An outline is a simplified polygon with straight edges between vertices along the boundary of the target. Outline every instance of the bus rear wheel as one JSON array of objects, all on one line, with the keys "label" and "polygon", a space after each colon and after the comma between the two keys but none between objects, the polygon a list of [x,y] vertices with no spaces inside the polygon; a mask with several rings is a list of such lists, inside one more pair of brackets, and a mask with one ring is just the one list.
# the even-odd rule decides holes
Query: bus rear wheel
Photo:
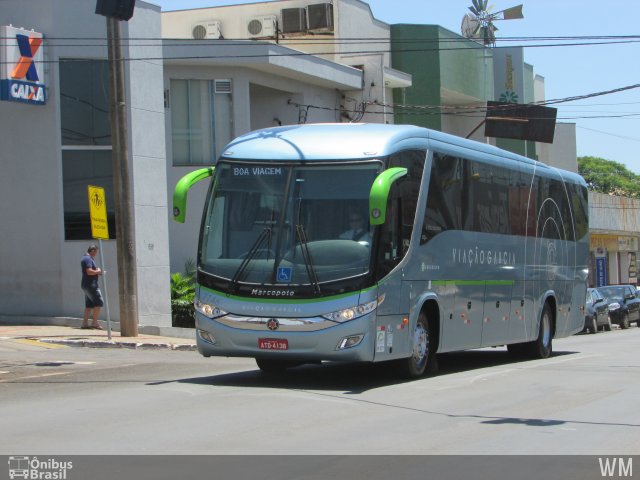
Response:
[{"label": "bus rear wheel", "polygon": [[536,340],[526,344],[526,352],[531,358],[541,359],[548,358],[552,352],[552,340],[553,334],[551,309],[548,303],[545,303],[540,320],[538,336]]},{"label": "bus rear wheel", "polygon": [[541,315],[537,339],[530,342],[511,344],[507,345],[508,353],[516,358],[528,358],[541,359],[548,358],[552,352],[553,323],[551,309],[548,303],[546,302]]},{"label": "bus rear wheel", "polygon": [[417,320],[416,327],[411,338],[411,354],[408,358],[402,359],[397,361],[398,371],[403,377],[410,378],[416,378],[425,374],[425,372],[435,373],[437,369],[435,351],[435,343],[432,332],[426,315],[423,311]]}]

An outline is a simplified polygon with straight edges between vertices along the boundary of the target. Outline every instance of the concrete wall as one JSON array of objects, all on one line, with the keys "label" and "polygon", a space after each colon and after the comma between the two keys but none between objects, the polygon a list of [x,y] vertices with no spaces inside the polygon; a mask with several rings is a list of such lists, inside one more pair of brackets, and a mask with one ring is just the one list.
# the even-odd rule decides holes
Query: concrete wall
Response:
[{"label": "concrete wall", "polygon": [[[138,301],[138,317],[140,325],[171,326],[170,308],[168,212],[167,205],[167,182],[165,152],[165,126],[164,115],[162,46],[158,40],[161,36],[160,12],[153,6],[138,3],[134,13],[135,22],[129,22],[129,37],[139,39],[129,45],[129,57],[149,59],[144,61],[128,62],[128,92],[130,127],[130,149],[134,198]],[[144,38],[153,40],[145,46]]]},{"label": "concrete wall", "polygon": [[542,161],[552,166],[562,169],[578,173],[576,138],[576,125],[572,123],[556,123],[553,144],[536,144],[545,146],[548,153],[548,158]]},{"label": "concrete wall", "polygon": [[593,233],[603,233],[637,235],[640,231],[640,200],[603,194],[595,192],[589,192],[589,215],[590,231]]},{"label": "concrete wall", "polygon": [[[41,32],[51,41],[45,41],[46,75],[48,101],[44,107],[0,101],[0,149],[3,171],[0,181],[0,223],[4,226],[0,239],[0,315],[80,316],[84,307],[83,295],[80,289],[80,258],[90,241],[64,241],[61,138],[58,59],[63,58],[107,58],[106,41],[52,41],[61,38],[107,38],[105,17],[94,15],[95,4],[84,0],[4,0],[0,5],[0,18],[3,24],[11,24]],[[126,75],[139,86],[128,92],[131,129],[130,150],[133,160],[133,178],[135,193],[135,224],[141,243],[137,244],[140,321],[164,325],[169,324],[168,247],[166,236],[166,181],[164,173],[162,106],[162,80],[158,65],[151,62],[129,62]],[[123,36],[142,36],[159,37],[159,8],[139,1],[133,19],[123,26]],[[102,242],[107,276],[111,319],[118,320],[118,297],[115,240]],[[158,44],[154,47],[132,47],[126,54],[135,57],[162,57]]]},{"label": "concrete wall", "polygon": [[[459,35],[436,25],[412,25],[398,24],[391,27],[393,67],[409,73],[413,76],[413,85],[401,91],[396,91],[394,95],[396,103],[436,107],[440,106],[455,107],[448,109],[429,108],[409,110],[406,114],[397,108],[396,122],[418,125],[465,137],[474,130],[483,119],[487,99],[493,98],[493,64],[492,51],[471,40],[466,41]],[[470,138],[480,141],[486,141],[482,127]],[[477,105],[479,113],[459,111],[456,106],[472,107]],[[407,45],[411,45],[410,51],[406,51]],[[440,46],[441,51],[433,47]]]}]

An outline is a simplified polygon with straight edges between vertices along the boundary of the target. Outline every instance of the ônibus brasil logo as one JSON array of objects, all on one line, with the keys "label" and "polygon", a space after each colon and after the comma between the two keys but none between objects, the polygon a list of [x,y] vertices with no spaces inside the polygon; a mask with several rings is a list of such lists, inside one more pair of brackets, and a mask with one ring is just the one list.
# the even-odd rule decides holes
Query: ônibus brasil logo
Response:
[{"label": "\u00f4nibus brasil logo", "polygon": [[9,478],[13,480],[17,478],[39,480],[68,480],[68,470],[73,469],[73,462],[69,461],[60,461],[52,458],[40,459],[36,456],[32,457],[26,456],[9,456],[8,462]]}]

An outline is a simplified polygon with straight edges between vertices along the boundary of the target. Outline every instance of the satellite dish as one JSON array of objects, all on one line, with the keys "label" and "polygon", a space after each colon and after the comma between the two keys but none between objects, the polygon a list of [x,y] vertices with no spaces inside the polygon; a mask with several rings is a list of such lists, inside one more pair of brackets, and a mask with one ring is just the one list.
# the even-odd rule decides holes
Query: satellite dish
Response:
[{"label": "satellite dish", "polygon": [[493,7],[488,5],[488,0],[472,0],[472,6],[468,7],[472,14],[466,14],[462,21],[461,30],[462,35],[471,39],[481,39],[486,46],[495,46],[495,33],[498,29],[493,22],[499,20],[508,20],[524,18],[522,12],[523,5],[514,6],[494,13],[490,13]]}]

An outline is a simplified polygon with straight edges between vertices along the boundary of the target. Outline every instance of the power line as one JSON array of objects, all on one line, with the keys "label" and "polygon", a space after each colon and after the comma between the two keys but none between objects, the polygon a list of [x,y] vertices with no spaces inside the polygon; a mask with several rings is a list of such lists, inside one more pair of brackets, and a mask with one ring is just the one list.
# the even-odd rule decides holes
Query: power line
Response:
[{"label": "power line", "polygon": [[[370,37],[328,38],[326,34],[321,36],[300,38],[296,37],[278,37],[278,40],[282,40],[290,44],[340,44],[363,43],[378,43],[382,44],[393,43],[475,43],[478,48],[496,48],[494,47],[487,47],[481,43],[463,36],[447,38],[418,37],[412,38],[396,38],[392,40],[390,38]],[[535,36],[497,37],[497,41],[513,42],[542,41],[580,41],[595,40],[599,41],[608,40],[616,41],[625,40],[640,40],[640,35],[611,35],[601,36],[595,35],[573,36]],[[268,39],[232,38],[208,39],[198,39],[174,37],[123,37],[121,42],[141,41],[146,42],[153,41],[164,43],[173,41],[178,42],[190,41],[191,42],[216,44],[223,42],[228,45],[239,45],[247,43],[257,43]],[[102,36],[90,37],[63,37],[45,36],[44,41],[49,42],[62,40],[67,41],[94,41],[107,43],[107,38]],[[15,40],[15,37],[0,37],[3,40]],[[143,43],[142,46],[148,46],[147,42]],[[235,44],[230,42],[240,42]]]},{"label": "power line", "polygon": [[[469,50],[483,50],[489,48],[479,44],[473,46],[451,47],[442,48],[437,46],[433,48],[397,48],[365,50],[314,52],[293,51],[284,53],[279,53],[231,55],[222,54],[216,55],[188,55],[141,57],[132,57],[124,58],[125,61],[165,61],[169,60],[244,59],[271,57],[336,56],[361,55],[377,55],[385,53],[418,53],[451,51],[458,52]],[[294,45],[294,43],[278,44],[271,42],[254,42],[250,40],[246,40],[241,43],[230,43],[226,40],[221,40],[203,42],[196,40],[186,39],[178,44],[162,43],[162,39],[137,39],[151,42],[159,40],[158,46],[188,47],[208,45],[217,47],[244,46],[263,46],[276,45],[281,46]],[[518,45],[510,47],[535,48],[544,48],[576,46],[586,46],[640,43],[640,36],[622,38],[608,41],[523,45]],[[67,46],[92,48],[101,47],[106,47],[106,39],[104,44],[84,44],[55,45],[49,41],[48,45],[58,47]],[[57,63],[67,61],[81,61],[81,59],[59,59],[57,60],[43,60],[42,63]],[[89,38],[83,39],[78,36],[78,40],[87,40],[104,41],[100,38]],[[376,43],[393,44],[388,40],[377,40]],[[157,45],[145,43],[138,45],[149,48]],[[341,45],[340,41],[334,41],[331,45]],[[467,44],[470,40],[462,38]],[[437,44],[443,43],[439,40]]]},{"label": "power line", "polygon": [[627,140],[633,141],[640,142],[640,138],[637,138],[619,135],[595,129],[593,129],[581,126],[578,126],[578,128],[610,136]]}]

